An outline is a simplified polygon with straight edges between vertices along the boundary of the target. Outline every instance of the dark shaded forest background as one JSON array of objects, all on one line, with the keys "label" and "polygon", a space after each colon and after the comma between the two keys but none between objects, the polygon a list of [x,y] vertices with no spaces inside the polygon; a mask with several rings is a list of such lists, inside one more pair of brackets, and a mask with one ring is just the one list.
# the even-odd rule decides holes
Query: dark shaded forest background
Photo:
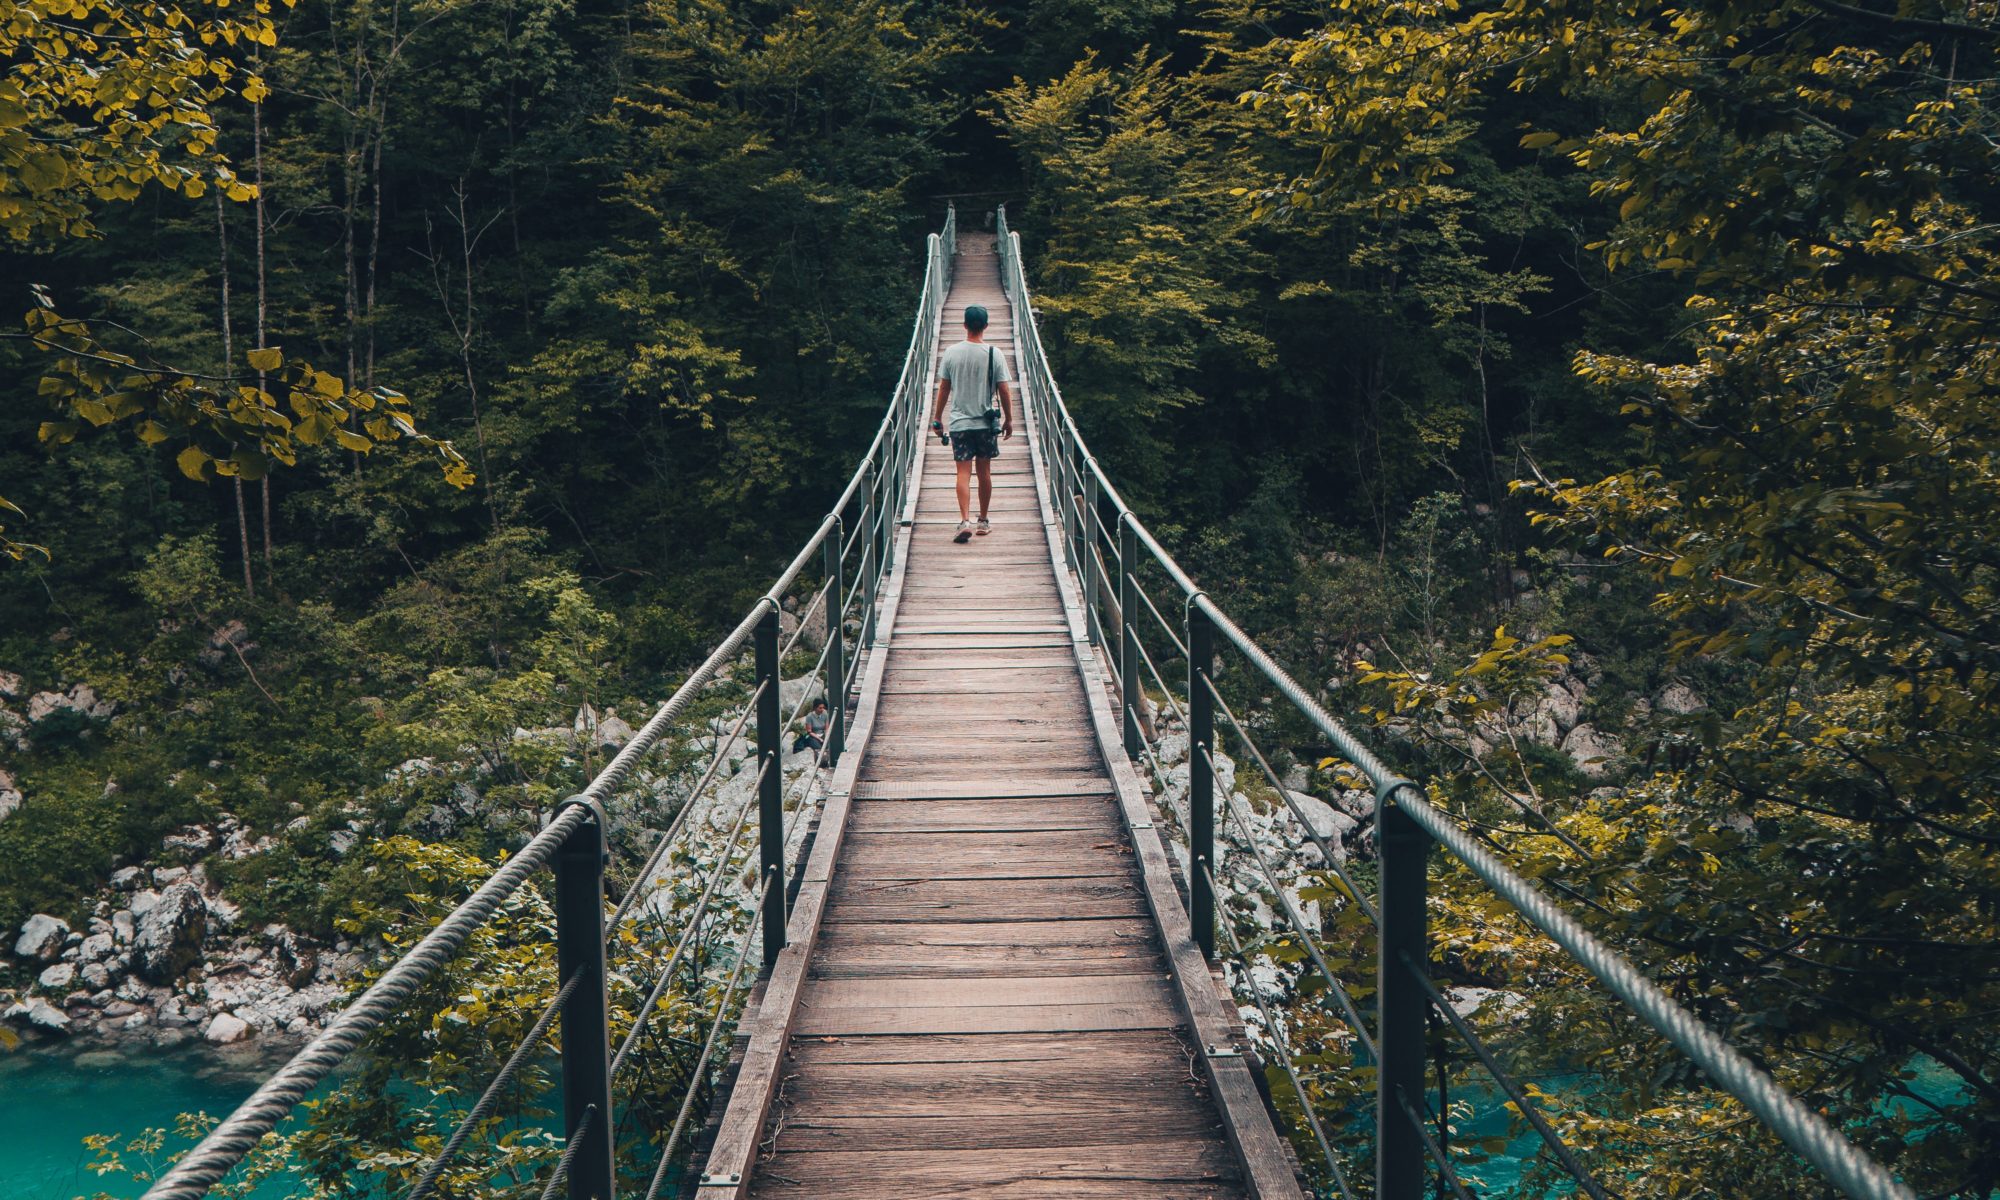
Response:
[{"label": "dark shaded forest background", "polygon": [[[955,199],[963,229],[1008,205],[1066,397],[1111,475],[1202,584],[1345,716],[1377,715],[1397,756],[1524,869],[1581,902],[1598,928],[1934,1195],[1989,1196],[2000,1184],[2000,872],[1995,871],[1996,484],[1995,13],[1988,3],[1439,4],[1416,0],[934,3],[311,0],[278,9],[276,46],[235,49],[270,95],[219,102],[220,147],[255,198],[146,189],[93,207],[96,237],[19,239],[0,250],[1,299],[95,320],[100,338],[191,371],[240,372],[248,349],[276,346],[359,389],[392,386],[477,476],[455,487],[421,449],[316,447],[265,479],[192,481],[162,446],[109,429],[45,437],[47,352],[0,339],[0,487],[6,536],[47,548],[0,570],[0,666],[40,690],[86,683],[124,715],[40,722],[11,757],[28,803],[0,828],[0,927],[65,904],[180,825],[225,811],[289,839],[235,869],[262,915],[326,931],[353,882],[324,840],[364,795],[384,831],[427,804],[378,787],[394,764],[608,703],[643,712],[740,614],[820,518],[873,431],[901,363],[928,233]],[[1631,1025],[1501,916],[1463,897],[1439,912],[1444,972],[1460,982],[1542,989],[1528,1028],[1637,1096],[1613,1115],[1568,1106],[1564,1132],[1625,1167],[1630,1194],[1666,1194],[1702,1169],[1716,1195],[1817,1196],[1700,1081],[1635,1043]],[[1572,676],[1615,770],[1502,733]],[[530,812],[561,789],[560,770],[515,769],[488,796]],[[1507,825],[1527,796],[1566,841]]]}]

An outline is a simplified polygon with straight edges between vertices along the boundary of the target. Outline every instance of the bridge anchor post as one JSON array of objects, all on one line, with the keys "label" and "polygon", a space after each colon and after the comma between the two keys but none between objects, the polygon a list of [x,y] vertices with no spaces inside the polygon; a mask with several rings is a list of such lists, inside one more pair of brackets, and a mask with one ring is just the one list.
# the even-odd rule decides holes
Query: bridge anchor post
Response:
[{"label": "bridge anchor post", "polygon": [[[1127,757],[1137,760],[1144,747],[1140,709],[1143,699],[1140,674],[1141,658],[1136,612],[1141,602],[1136,581],[1138,546],[1137,532],[1129,513],[1122,513],[1118,526],[1118,568],[1119,640],[1115,651],[1118,657],[1121,687],[1122,735]],[[1197,736],[1190,730],[1191,739]]]},{"label": "bridge anchor post", "polygon": [[1214,629],[1211,618],[1192,602],[1186,611],[1189,658],[1189,795],[1191,869],[1189,873],[1190,919],[1194,936],[1205,958],[1212,961],[1216,954],[1216,903],[1211,876],[1216,870],[1214,848],[1215,803],[1212,755],[1214,739],[1214,696],[1210,690]]},{"label": "bridge anchor post", "polygon": [[784,866],[784,835],[781,688],[779,653],[780,622],[778,606],[771,604],[759,622],[754,634],[756,671],[759,685],[757,716],[758,756],[761,770],[759,787],[760,877],[763,888],[762,940],[765,968],[773,967],[786,943],[786,884]]},{"label": "bridge anchor post", "polygon": [[830,768],[836,765],[845,747],[847,683],[845,657],[844,605],[846,593],[841,549],[844,543],[844,524],[837,514],[823,550],[828,593],[827,606],[827,691],[830,714],[825,753],[826,764]]},{"label": "bridge anchor post", "polygon": [[861,570],[863,591],[863,608],[859,646],[872,649],[875,640],[877,589],[877,498],[875,494],[878,476],[876,466],[871,462],[865,469],[861,492],[863,499],[859,536],[862,548]]},{"label": "bridge anchor post", "polygon": [[1378,937],[1378,1062],[1376,1195],[1381,1200],[1421,1200],[1426,1190],[1427,1151],[1416,1123],[1424,1114],[1426,1101],[1426,1021],[1429,1001],[1412,973],[1428,964],[1427,927],[1427,870],[1431,837],[1393,801],[1398,790],[1415,786],[1401,781],[1384,788],[1377,801],[1380,866],[1380,929]]},{"label": "bridge anchor post", "polygon": [[565,1131],[582,1142],[567,1175],[567,1200],[614,1200],[613,1111],[611,1106],[604,912],[604,868],[608,859],[604,812],[597,802],[575,795],[557,806],[556,813],[572,805],[588,805],[593,817],[570,834],[556,853],[554,864],[559,980],[566,981],[581,971],[583,977],[561,1010],[561,1069]]}]

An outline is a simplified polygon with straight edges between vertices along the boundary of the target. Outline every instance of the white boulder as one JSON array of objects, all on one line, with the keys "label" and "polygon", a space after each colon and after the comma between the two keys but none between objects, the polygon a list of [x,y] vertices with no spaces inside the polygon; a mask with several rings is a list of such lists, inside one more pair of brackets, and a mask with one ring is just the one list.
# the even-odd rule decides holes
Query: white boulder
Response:
[{"label": "white boulder", "polygon": [[9,1021],[24,1023],[58,1033],[67,1033],[71,1021],[68,1016],[45,1000],[35,998],[11,1005],[0,1016]]},{"label": "white boulder", "polygon": [[200,958],[202,942],[207,932],[210,917],[207,904],[199,889],[191,883],[181,883],[170,888],[139,920],[135,942],[134,963],[140,973],[158,983],[171,983]]},{"label": "white boulder", "polygon": [[209,1023],[204,1033],[205,1039],[211,1043],[221,1045],[231,1044],[249,1038],[251,1030],[248,1023],[234,1014],[225,1012],[217,1015]]},{"label": "white boulder", "polygon": [[61,953],[66,938],[71,931],[67,922],[48,914],[35,914],[24,923],[13,950],[17,956],[46,962],[55,960]]},{"label": "white boulder", "polygon": [[1654,699],[1654,706],[1658,711],[1677,716],[1684,716],[1707,709],[1707,703],[1685,683],[1673,680]]},{"label": "white boulder", "polygon": [[1617,739],[1598,731],[1593,725],[1586,723],[1575,727],[1563,741],[1561,748],[1572,760],[1585,777],[1593,779],[1603,778],[1612,773],[1614,763],[1622,748]]}]

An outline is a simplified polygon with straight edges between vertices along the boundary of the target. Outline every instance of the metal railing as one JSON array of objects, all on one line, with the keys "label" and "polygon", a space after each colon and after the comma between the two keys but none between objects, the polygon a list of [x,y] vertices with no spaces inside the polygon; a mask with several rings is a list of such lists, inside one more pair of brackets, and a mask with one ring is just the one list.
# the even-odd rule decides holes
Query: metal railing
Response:
[{"label": "metal railing", "polygon": [[[706,1036],[676,1106],[676,1117],[660,1148],[646,1197],[654,1200],[668,1177],[697,1099],[709,1081],[759,927],[766,967],[785,946],[788,880],[817,796],[812,785],[845,750],[852,654],[874,643],[877,589],[894,562],[896,525],[907,500],[940,315],[951,283],[957,216],[948,211],[942,231],[928,236],[925,272],[909,345],[887,412],[854,473],[824,519],[765,594],[584,790],[557,805],[546,826],[338,1014],[327,1027],[146,1191],[146,1200],[192,1200],[205,1195],[429,980],[543,868],[552,866],[557,962],[553,996],[401,1200],[423,1200],[448,1179],[459,1158],[551,1034],[559,1031],[564,1148],[541,1194],[580,1200],[613,1200],[620,1127],[613,1090],[701,936],[716,935],[714,903],[750,848],[741,844],[755,808],[757,877],[751,923],[706,1022]],[[701,691],[749,646],[755,658],[755,683],[742,716],[725,737],[716,729],[711,761],[607,918],[605,876],[610,854],[605,805],[677,724]],[[720,778],[736,736],[755,718],[755,784],[729,822],[723,846],[676,938],[649,900],[673,848],[685,843],[693,814]],[[611,960],[627,926],[645,916],[673,950],[635,1011],[615,1055],[608,988]],[[829,697],[830,721],[823,743],[788,793],[782,742],[816,692]],[[781,679],[783,660],[822,614],[826,636],[817,661],[804,677]],[[815,569],[821,578],[788,641],[780,641],[784,602]],[[790,714],[781,713],[783,687],[805,681]],[[851,616],[859,623],[851,644],[845,628]],[[643,963],[620,965],[628,977]]]},{"label": "metal railing", "polygon": [[[1447,1001],[1429,972],[1427,909],[1430,849],[1440,846],[1661,1034],[1845,1194],[1875,1200],[1914,1200],[1906,1186],[1583,926],[1428,800],[1419,786],[1391,771],[1228,617],[1152,536],[1090,453],[1053,377],[1026,285],[1019,234],[1008,231],[1004,206],[998,214],[998,246],[1027,402],[1034,407],[1037,458],[1057,516],[1065,560],[1085,600],[1085,626],[1116,683],[1125,753],[1157,783],[1158,797],[1186,836],[1189,919],[1205,956],[1217,955],[1217,814],[1237,823],[1254,865],[1350,1029],[1357,1059],[1376,1066],[1374,1193],[1381,1200],[1418,1200],[1430,1187],[1429,1161],[1456,1196],[1471,1195],[1453,1165],[1439,1114],[1430,1113],[1426,1027],[1433,1012],[1470,1050],[1583,1193],[1600,1200],[1608,1194],[1474,1030]],[[1364,774],[1374,792],[1379,886],[1374,903],[1307,818],[1216,684],[1217,652],[1232,652],[1347,762]],[[1325,959],[1321,931],[1305,920],[1258,845],[1257,832],[1226,788],[1217,796],[1219,715],[1377,934],[1373,1028]],[[1249,985],[1322,1157],[1332,1190],[1351,1198],[1347,1176],[1315,1112],[1285,1036],[1260,987]],[[1157,739],[1148,738],[1145,689],[1149,681],[1187,733],[1187,797],[1178,808]],[[1176,628],[1141,581],[1141,573],[1164,580],[1183,619]],[[1170,651],[1185,664],[1178,695],[1157,665]],[[1248,979],[1250,964],[1227,919],[1228,944]],[[1166,635],[1156,661],[1145,631],[1155,628]]]}]

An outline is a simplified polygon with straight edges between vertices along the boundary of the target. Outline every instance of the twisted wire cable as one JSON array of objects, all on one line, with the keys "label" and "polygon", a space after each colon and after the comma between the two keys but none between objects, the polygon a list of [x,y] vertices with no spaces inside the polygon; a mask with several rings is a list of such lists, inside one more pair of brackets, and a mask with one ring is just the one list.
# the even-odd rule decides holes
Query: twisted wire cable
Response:
[{"label": "twisted wire cable", "polygon": [[[1267,1029],[1283,1061],[1287,1078],[1291,1083],[1304,1115],[1343,1197],[1347,1200],[1355,1199],[1302,1082],[1298,1076],[1294,1057],[1285,1033],[1251,974],[1251,966],[1233,927],[1233,921],[1226,917],[1219,922],[1228,938],[1232,951],[1250,983],[1250,989],[1262,1015]],[[1208,864],[1197,862],[1197,866],[1207,878],[1212,893],[1220,895],[1220,888]]]},{"label": "twisted wire cable", "polygon": [[1379,926],[1381,918],[1365,893],[1348,873],[1335,855],[1328,840],[1320,836],[1271,766],[1242,723],[1215,687],[1212,679],[1204,674],[1203,682],[1240,740],[1287,808],[1319,851],[1328,866],[1348,888],[1351,897],[1372,922]]},{"label": "twisted wire cable", "polygon": [[1124,568],[1123,573],[1131,580],[1135,593],[1141,600],[1184,659],[1190,657],[1188,648],[1157,608],[1132,570]]},{"label": "twisted wire cable", "polygon": [[741,975],[762,920],[763,900],[779,877],[767,875],[759,891],[755,910],[757,914],[746,933],[722,995],[714,1011],[714,1016],[672,1129],[646,1193],[645,1200],[655,1200],[685,1127],[701,1080],[714,1049]]},{"label": "twisted wire cable", "polygon": [[1474,1200],[1462,1183],[1450,1163],[1448,1156],[1430,1131],[1428,1122],[1413,1104],[1411,1098],[1398,1085],[1394,1090],[1401,1111],[1414,1128],[1429,1154],[1438,1165],[1441,1175],[1459,1200]]},{"label": "twisted wire cable", "polygon": [[[1316,968],[1326,980],[1342,1009],[1345,1021],[1360,1043],[1369,1061],[1378,1057],[1375,1044],[1344,986],[1327,963],[1314,936],[1307,931],[1302,914],[1298,912],[1263,852],[1252,828],[1233,795],[1225,795],[1225,811],[1235,821],[1281,908],[1288,923],[1303,943]],[[1201,752],[1214,770],[1213,759],[1206,747],[1200,747]]]},{"label": "twisted wire cable", "polygon": [[597,1115],[597,1105],[591,1104],[586,1107],[577,1125],[567,1136],[565,1148],[550,1179],[541,1194],[540,1200],[554,1200],[585,1141],[584,1137]]},{"label": "twisted wire cable", "polygon": [[805,632],[807,625],[826,599],[832,587],[832,580],[828,578],[814,594],[814,599],[799,619],[798,626],[779,652],[779,657],[781,661],[797,644]]},{"label": "twisted wire cable", "polygon": [[1338,722],[1195,584],[1144,526],[1088,451],[1073,418],[1046,367],[1046,357],[1020,265],[1018,235],[1002,228],[1002,241],[1012,240],[1002,258],[1003,284],[1015,306],[1017,339],[1062,435],[1083,452],[1104,496],[1132,526],[1138,541],[1189,599],[1242,654],[1372,782],[1380,804],[1396,803],[1433,837],[1692,1060],[1792,1148],[1849,1195],[1874,1200],[1914,1200],[1914,1192],[1665,993],[1631,963],[1595,939],[1532,884],[1521,878],[1415,793],[1415,786],[1388,769],[1375,754]]},{"label": "twisted wire cable", "polygon": [[1132,643],[1143,663],[1160,689],[1176,719],[1181,722],[1183,729],[1189,729],[1186,713],[1171,688],[1167,686],[1161,673],[1134,628]]},{"label": "twisted wire cable", "polygon": [[766,759],[746,797],[725,840],[723,849],[701,895],[685,920],[682,933],[666,965],[652,989],[635,1014],[632,1027],[612,1061],[610,1072],[614,1078],[640,1038],[652,1013],[667,988],[680,961],[707,911],[721,881],[735,870],[732,862],[750,811],[754,807],[763,778],[771,768],[770,760]]},{"label": "twisted wire cable", "polygon": [[563,841],[595,813],[591,805],[566,804],[544,829],[338,1015],[319,1035],[275,1072],[253,1094],[145,1192],[145,1200],[197,1200],[219,1181],[371,1032],[398,1010],[422,983],[454,956],[467,938],[552,857]]},{"label": "twisted wire cable", "polygon": [[428,1195],[438,1179],[457,1157],[474,1128],[491,1116],[501,1094],[545,1037],[562,1007],[582,981],[585,973],[580,967],[556,994],[472,1108],[460,1122],[436,1157],[407,1195],[406,1200],[421,1200]]},{"label": "twisted wire cable", "polygon": [[1597,939],[1530,882],[1522,878],[1423,799],[1409,780],[1393,780],[1384,787],[1385,797],[1469,867],[1497,893],[1705,1071],[1720,1086],[1744,1104],[1763,1123],[1849,1195],[1874,1200],[1915,1200],[1913,1191],[1671,997],[1637,967]]},{"label": "twisted wire cable", "polygon": [[607,930],[615,932],[633,907],[669,846],[680,831],[695,806],[695,801],[717,773],[725,757],[724,752],[736,739],[755,710],[756,703],[770,682],[761,680],[746,703],[744,710],[726,737],[718,740],[713,758],[701,779],[690,789],[686,802],[657,841],[646,862],[628,889],[607,924]]},{"label": "twisted wire cable", "polygon": [[1485,1043],[1444,997],[1424,970],[1405,953],[1399,956],[1403,967],[1408,970],[1439,1012],[1474,1052],[1492,1077],[1558,1158],[1566,1171],[1596,1200],[1611,1200],[1591,1173],[1582,1165],[1541,1114],[1529,1101],[1524,1091],[1502,1067]]}]

